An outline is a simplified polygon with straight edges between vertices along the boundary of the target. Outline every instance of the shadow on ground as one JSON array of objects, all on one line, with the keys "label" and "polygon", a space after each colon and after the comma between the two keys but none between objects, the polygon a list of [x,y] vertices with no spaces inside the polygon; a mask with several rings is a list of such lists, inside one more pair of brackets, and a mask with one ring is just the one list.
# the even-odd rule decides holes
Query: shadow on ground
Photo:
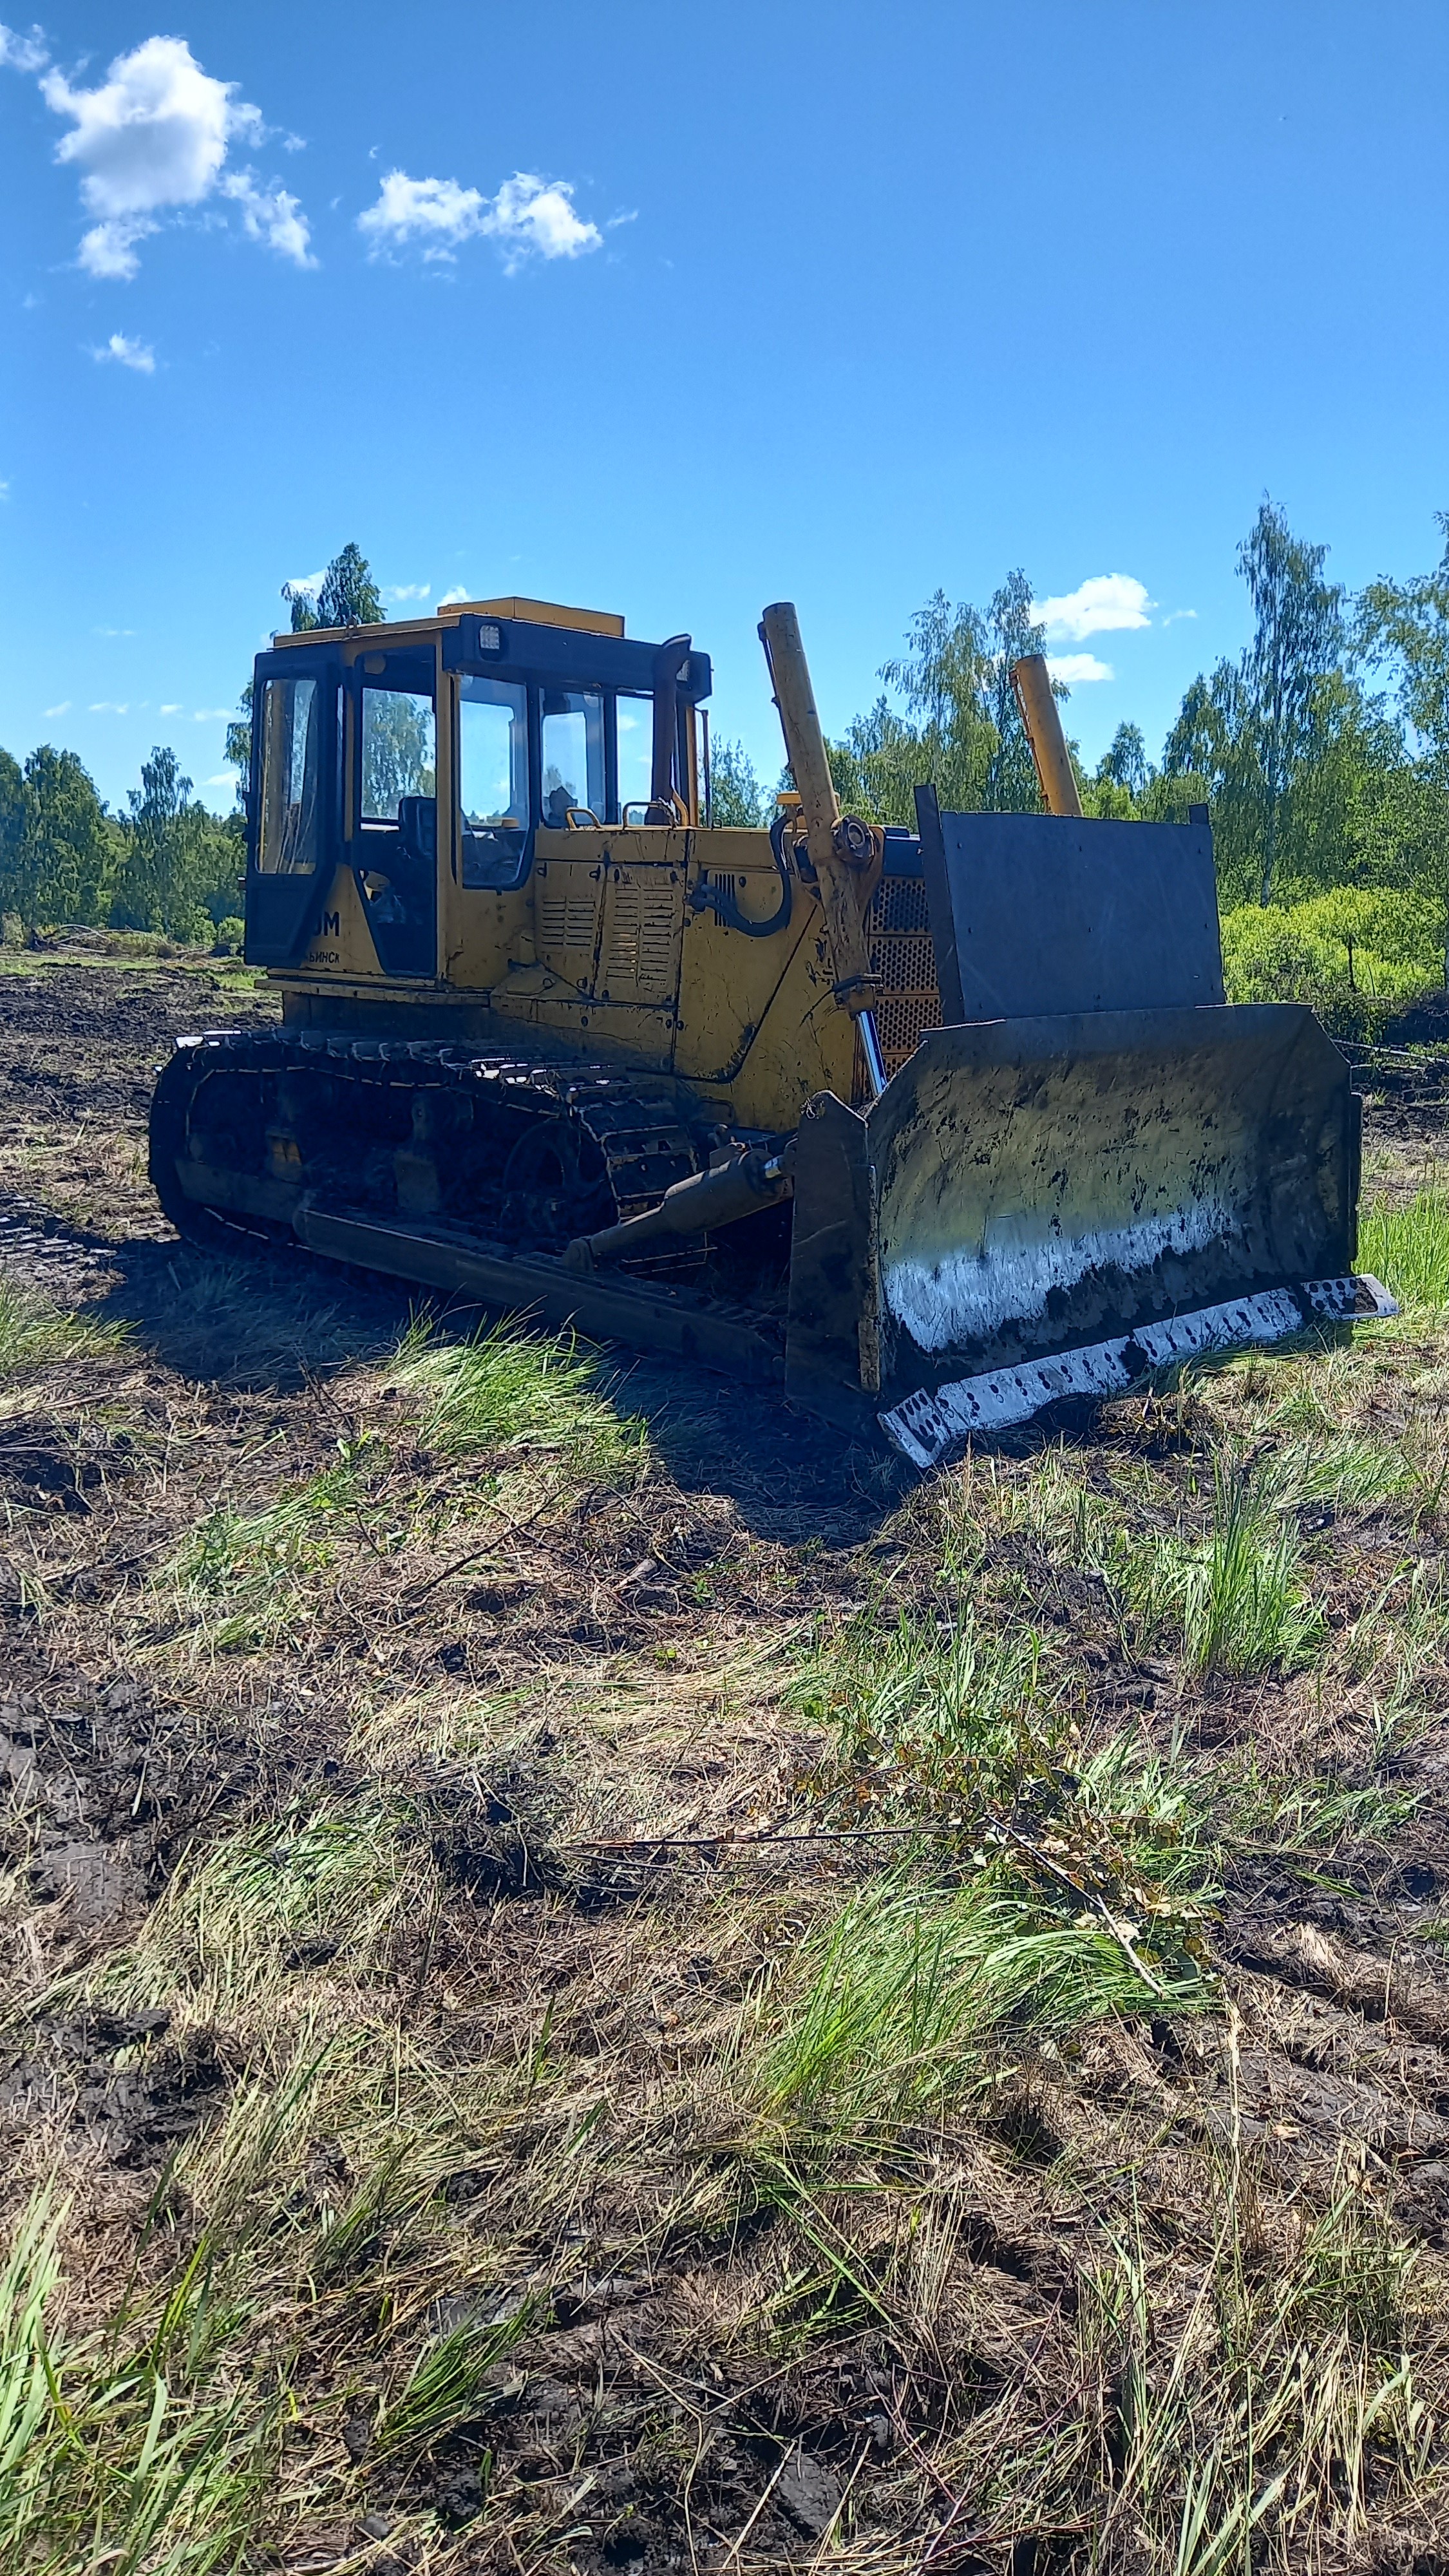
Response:
[{"label": "shadow on ground", "polygon": [[[321,1265],[306,1254],[211,1255],[169,1238],[114,1239],[27,1205],[0,1246],[7,1268],[99,1323],[121,1326],[138,1355],[196,1384],[283,1397],[383,1357],[419,1312],[447,1333],[468,1334],[499,1319],[491,1312],[426,1296],[408,1286]],[[754,1533],[785,1544],[853,1545],[869,1536],[915,1481],[914,1472],[887,1450],[851,1438],[787,1404],[778,1391],[742,1385],[704,1370],[607,1346],[598,1351],[599,1387],[622,1412],[642,1418],[659,1463],[682,1492],[727,1494]]]}]

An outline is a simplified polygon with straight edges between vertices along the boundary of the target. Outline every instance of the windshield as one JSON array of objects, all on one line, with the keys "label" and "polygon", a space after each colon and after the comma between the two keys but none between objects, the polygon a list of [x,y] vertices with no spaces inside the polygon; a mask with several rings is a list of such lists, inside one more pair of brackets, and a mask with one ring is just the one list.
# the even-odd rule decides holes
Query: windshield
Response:
[{"label": "windshield", "polygon": [[262,705],[260,810],[256,865],[266,873],[300,874],[313,872],[319,862],[321,822],[319,727],[320,698],[317,680],[310,677],[271,679],[265,685]]},{"label": "windshield", "polygon": [[362,752],[362,820],[396,822],[400,798],[418,796],[431,799],[436,793],[435,717],[432,696],[417,692],[364,684],[363,699]]}]

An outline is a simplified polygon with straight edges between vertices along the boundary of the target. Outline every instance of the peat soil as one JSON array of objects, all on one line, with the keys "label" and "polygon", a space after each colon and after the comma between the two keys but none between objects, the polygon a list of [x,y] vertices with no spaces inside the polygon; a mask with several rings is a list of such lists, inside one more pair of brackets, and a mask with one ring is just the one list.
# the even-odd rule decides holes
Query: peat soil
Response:
[{"label": "peat soil", "polygon": [[[223,1490],[236,1463],[268,1449],[273,1479],[304,1476],[337,1452],[339,1384],[407,1322],[407,1297],[305,1265],[262,1266],[292,1325],[261,1358],[204,1299],[144,1180],[145,1104],[173,1029],[264,1021],[274,1005],[173,971],[58,965],[0,981],[0,1276],[127,1329],[120,1356],[83,1356],[42,1374],[0,1420],[0,1781],[12,1972],[0,2048],[0,2136],[8,2165],[37,2132],[83,2141],[98,2210],[141,2209],[180,2141],[216,2117],[245,2071],[225,2028],[172,2038],[167,2015],[33,2002],[134,1936],[184,1860],[238,1823],[366,1785],[337,1710],[374,1647],[398,1695],[505,1688],[560,1656],[603,1677],[630,1656],[695,1672],[816,1613],[857,1603],[910,1542],[891,1533],[909,1481],[897,1467],[742,1389],[623,1355],[613,1383],[646,1424],[658,1465],[627,1506],[572,1509],[484,1584],[439,1586],[437,1616],[389,1626],[379,1577],[377,1628],[227,1673],[118,1659],[113,1607],[129,1581]],[[1167,2243],[1200,2220],[1187,2156],[1213,2140],[1253,2158],[1258,2190],[1284,2209],[1329,2190],[1348,2153],[1387,2225],[1428,2258],[1449,2249],[1449,1728],[1441,1714],[1396,1761],[1394,1783],[1414,1809],[1391,1839],[1342,1843],[1313,1868],[1239,1849],[1210,1936],[1230,2017],[1115,2027],[1004,2091],[957,2182],[959,2294],[913,2351],[896,2346],[869,2306],[787,2364],[743,2355],[725,2331],[728,2279],[750,2251],[739,2232],[661,2231],[646,2270],[560,2283],[509,2360],[485,2433],[494,2498],[514,2486],[543,2531],[583,2474],[593,2487],[547,2567],[677,2569],[691,2513],[699,2565],[817,2564],[849,2487],[881,2569],[996,2564],[929,2467],[937,2445],[1008,2386],[1048,2429],[1076,2400],[1074,2320],[1084,2280],[1131,2198]],[[469,1987],[480,2030],[519,1979],[558,1998],[636,1989],[637,1897],[666,1889],[648,2007],[621,2046],[640,2081],[716,2013],[735,1973],[710,1957],[721,1879],[681,1860],[671,1877],[552,1848],[559,1810],[543,1735],[533,1762],[488,1785],[424,1763],[412,1779],[447,1865],[447,1909],[401,1943],[393,1972],[427,2024],[435,1984]],[[1129,1662],[1093,1609],[1065,1591],[1039,1615],[1076,1623],[1097,1699],[1210,1747],[1272,1730],[1272,1686],[1194,1693],[1164,1666]],[[797,1723],[753,1709],[745,1736],[669,1771],[665,1785],[701,1849],[751,1820],[786,1821],[808,1747]],[[373,2486],[363,2541],[424,2503],[451,2532],[481,2509],[485,2442],[464,2435],[404,2493]],[[1394,1173],[1438,1159],[1445,1131],[1423,1081],[1397,1115],[1393,1070],[1368,1094],[1368,1146]],[[816,1888],[836,1864],[770,1851],[729,1863],[743,1894]],[[411,2566],[365,2550],[344,2513],[276,2564]],[[1365,2563],[1438,2565],[1444,2532],[1394,2528],[1367,2545]],[[442,2199],[462,2214],[507,2178],[481,2165],[447,2178]],[[366,2418],[343,2428],[350,2458],[367,2452]],[[176,1462],[159,1497],[155,1459]]]}]

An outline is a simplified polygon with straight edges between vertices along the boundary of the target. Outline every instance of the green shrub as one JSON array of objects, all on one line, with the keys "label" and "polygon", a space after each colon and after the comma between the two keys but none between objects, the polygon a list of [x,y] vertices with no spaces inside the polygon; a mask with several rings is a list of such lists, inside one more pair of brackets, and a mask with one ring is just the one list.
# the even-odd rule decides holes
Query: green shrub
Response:
[{"label": "green shrub", "polygon": [[1222,932],[1225,979],[1231,1001],[1301,1000],[1316,1004],[1407,1000],[1444,982],[1444,905],[1419,895],[1391,889],[1342,887],[1293,905],[1241,905],[1223,917]]},{"label": "green shrub", "polygon": [[240,956],[244,945],[245,931],[244,919],[236,916],[229,916],[217,923],[213,954],[220,956]]}]

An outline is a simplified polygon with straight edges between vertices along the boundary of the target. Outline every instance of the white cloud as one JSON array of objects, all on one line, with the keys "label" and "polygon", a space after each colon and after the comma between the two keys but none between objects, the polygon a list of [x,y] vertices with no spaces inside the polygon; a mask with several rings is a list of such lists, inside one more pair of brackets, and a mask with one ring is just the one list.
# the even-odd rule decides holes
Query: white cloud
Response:
[{"label": "white cloud", "polygon": [[466,586],[459,584],[453,586],[440,597],[438,604],[440,608],[467,600],[472,595]]},{"label": "white cloud", "polygon": [[263,241],[271,248],[306,268],[318,265],[309,248],[309,226],[297,198],[279,185],[268,189],[259,187],[250,170],[226,175],[220,182],[221,193],[241,206],[244,229],[250,238]]},{"label": "white cloud", "polygon": [[117,332],[112,334],[105,346],[92,349],[91,354],[97,362],[113,361],[134,371],[150,374],[155,372],[155,354],[150,345]]},{"label": "white cloud", "polygon": [[201,783],[210,788],[235,788],[237,774],[233,769],[214,775]]},{"label": "white cloud", "polygon": [[230,721],[232,710],[228,708],[194,710],[191,720],[198,723],[209,722]]},{"label": "white cloud", "polygon": [[1198,614],[1196,610],[1190,608],[1173,611],[1160,622],[1164,628],[1183,620],[1196,620]]},{"label": "white cloud", "polygon": [[302,592],[314,596],[320,589],[326,577],[326,566],[310,575],[290,578],[284,586],[285,590],[293,593]]},{"label": "white cloud", "polygon": [[482,229],[505,244],[505,263],[510,269],[531,252],[548,259],[571,257],[600,248],[602,238],[597,226],[578,217],[572,204],[572,185],[562,182],[545,182],[529,174],[517,173],[501,187]]},{"label": "white cloud", "polygon": [[422,602],[430,597],[432,587],[431,583],[391,585],[385,594],[389,599],[398,602],[417,600]]},{"label": "white cloud", "polygon": [[10,484],[8,479],[0,479],[0,502],[7,501],[10,495]]},{"label": "white cloud", "polygon": [[485,201],[477,189],[464,189],[456,181],[414,180],[399,169],[385,174],[377,204],[358,217],[358,229],[373,241],[375,256],[414,241],[422,242],[427,258],[451,258],[454,246],[480,231]]},{"label": "white cloud", "polygon": [[196,207],[219,193],[239,204],[247,233],[302,265],[311,265],[307,226],[296,199],[279,187],[262,187],[250,170],[226,170],[229,151],[238,142],[258,144],[266,137],[260,110],[236,96],[237,85],[206,75],[182,37],[153,36],[111,62],[106,79],[90,89],[73,85],[58,68],[43,72],[41,91],[52,111],[71,120],[71,129],[56,147],[56,159],[79,168],[82,204],[97,219],[81,238],[79,264],[94,277],[126,281],[138,271],[137,245],[160,229],[158,219],[166,210]]},{"label": "white cloud", "polygon": [[94,713],[107,713],[126,716],[130,711],[129,703],[103,702],[92,702],[87,711]]},{"label": "white cloud", "polygon": [[452,260],[459,245],[472,238],[492,238],[500,244],[506,269],[512,273],[527,257],[571,258],[603,246],[599,227],[579,217],[572,203],[573,184],[517,171],[491,199],[453,179],[415,178],[396,168],[383,176],[378,202],[358,217],[358,228],[370,241],[374,258],[417,245],[426,261]]},{"label": "white cloud", "polygon": [[1071,686],[1112,680],[1114,676],[1113,668],[1089,652],[1046,657],[1050,676]]},{"label": "white cloud", "polygon": [[62,717],[70,711],[72,702],[67,700],[47,708],[43,711],[43,715],[46,720],[54,719]]},{"label": "white cloud", "polygon": [[161,704],[159,714],[164,717],[175,715],[182,713],[183,708],[180,702]]},{"label": "white cloud", "polygon": [[0,23],[0,66],[7,66],[23,73],[39,73],[48,61],[48,49],[41,28],[33,26],[28,36],[21,35]]},{"label": "white cloud", "polygon": [[1130,576],[1115,573],[1089,577],[1073,592],[1032,602],[1032,618],[1045,626],[1050,640],[1084,641],[1094,633],[1143,629],[1151,623],[1148,612],[1154,605],[1144,584]]}]

